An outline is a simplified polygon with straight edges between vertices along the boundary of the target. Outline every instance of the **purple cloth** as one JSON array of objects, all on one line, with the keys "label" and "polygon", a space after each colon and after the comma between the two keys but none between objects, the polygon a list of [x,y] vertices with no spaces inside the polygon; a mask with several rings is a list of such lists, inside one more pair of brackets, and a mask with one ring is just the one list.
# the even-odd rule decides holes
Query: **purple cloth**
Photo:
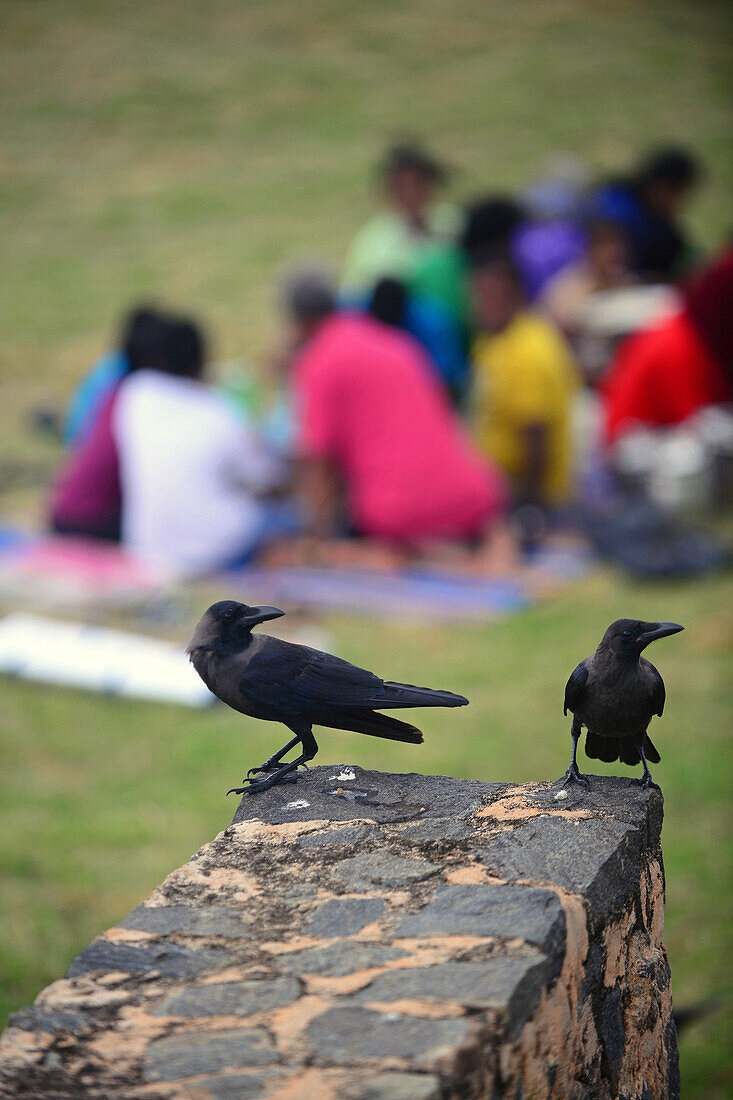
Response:
[{"label": "purple cloth", "polygon": [[541,293],[546,284],[562,269],[579,261],[585,253],[586,239],[582,230],[573,220],[558,220],[527,222],[516,231],[512,241],[512,255],[522,277],[529,301],[534,301]]},{"label": "purple cloth", "polygon": [[110,538],[118,531],[121,508],[121,495],[117,449],[112,427],[112,416],[117,393],[116,389],[104,399],[90,432],[70,454],[52,489],[51,500],[51,517],[54,528],[58,531]]}]

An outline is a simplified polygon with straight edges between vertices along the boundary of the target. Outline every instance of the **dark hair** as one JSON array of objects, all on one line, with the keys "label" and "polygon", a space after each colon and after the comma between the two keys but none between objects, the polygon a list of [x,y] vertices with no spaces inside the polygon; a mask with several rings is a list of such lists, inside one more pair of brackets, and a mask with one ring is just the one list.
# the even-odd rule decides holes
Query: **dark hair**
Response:
[{"label": "dark hair", "polygon": [[405,285],[397,279],[389,278],[384,278],[375,285],[368,309],[370,315],[383,323],[396,327],[402,327],[407,300],[407,291]]},{"label": "dark hair", "polygon": [[524,291],[524,284],[519,269],[507,249],[490,246],[482,250],[478,250],[471,255],[470,266],[473,271],[482,271],[491,270],[503,275],[513,283],[518,290]]},{"label": "dark hair", "polygon": [[444,185],[448,181],[449,175],[448,168],[430,155],[416,143],[403,142],[396,144],[389,148],[380,166],[380,174],[387,180],[402,171],[411,171],[417,173],[430,182],[440,186]]},{"label": "dark hair", "polygon": [[526,217],[520,204],[509,196],[495,195],[475,202],[468,207],[463,231],[460,240],[460,245],[470,258],[489,249],[506,248],[512,235]]},{"label": "dark hair", "polygon": [[674,190],[683,191],[688,189],[698,182],[702,174],[701,162],[694,154],[678,146],[666,146],[651,152],[642,161],[635,176],[637,185],[643,187],[650,184],[663,183]]},{"label": "dark hair", "polygon": [[181,377],[192,378],[199,378],[203,370],[205,359],[205,341],[202,331],[196,323],[185,318],[172,318],[167,322],[165,336],[165,364],[163,369],[168,373]]},{"label": "dark hair", "polygon": [[120,346],[128,364],[128,370],[132,371],[143,368],[165,369],[165,343],[167,324],[162,315],[150,307],[139,307],[129,313],[123,323],[120,341]]}]

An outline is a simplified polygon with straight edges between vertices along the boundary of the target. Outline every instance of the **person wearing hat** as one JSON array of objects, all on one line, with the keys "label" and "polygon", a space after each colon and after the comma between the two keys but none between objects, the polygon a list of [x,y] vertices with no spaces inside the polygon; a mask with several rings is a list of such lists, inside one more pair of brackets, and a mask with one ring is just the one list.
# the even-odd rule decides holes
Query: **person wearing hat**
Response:
[{"label": "person wearing hat", "polygon": [[417,145],[400,143],[390,149],[379,170],[384,199],[384,209],[377,214],[358,232],[349,249],[342,279],[343,286],[347,291],[369,290],[383,277],[408,278],[421,248],[435,240],[450,239],[459,231],[460,214],[456,207],[436,200],[436,193],[447,183],[447,169]]}]

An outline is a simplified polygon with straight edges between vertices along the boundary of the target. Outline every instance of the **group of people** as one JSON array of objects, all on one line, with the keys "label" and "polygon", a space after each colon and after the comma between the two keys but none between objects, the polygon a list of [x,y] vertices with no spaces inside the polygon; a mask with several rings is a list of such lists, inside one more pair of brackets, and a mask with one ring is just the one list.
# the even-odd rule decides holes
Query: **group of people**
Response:
[{"label": "group of people", "polygon": [[[510,514],[557,515],[576,493],[573,418],[579,391],[592,385],[602,397],[608,443],[636,424],[674,424],[704,405],[731,401],[733,354],[729,316],[733,302],[733,253],[730,249],[701,271],[678,219],[701,173],[690,154],[670,147],[647,157],[629,177],[581,187],[576,172],[558,172],[520,197],[492,194],[461,209],[437,200],[449,172],[417,145],[391,148],[380,170],[383,209],[359,231],[349,250],[339,285],[320,267],[302,267],[285,278],[281,294],[285,331],[272,390],[279,393],[287,428],[273,436],[205,377],[206,348],[196,323],[149,308],[136,310],[126,321],[116,351],[103,359],[77,390],[67,420],[68,455],[52,491],[51,522],[57,532],[120,540],[136,554],[194,573],[233,566],[284,539],[304,555],[327,543],[350,539],[411,554],[463,553],[483,566],[505,560],[511,540]],[[589,304],[615,292],[675,285],[675,296],[635,298],[648,304],[610,351],[600,378],[583,362],[582,333]]]}]

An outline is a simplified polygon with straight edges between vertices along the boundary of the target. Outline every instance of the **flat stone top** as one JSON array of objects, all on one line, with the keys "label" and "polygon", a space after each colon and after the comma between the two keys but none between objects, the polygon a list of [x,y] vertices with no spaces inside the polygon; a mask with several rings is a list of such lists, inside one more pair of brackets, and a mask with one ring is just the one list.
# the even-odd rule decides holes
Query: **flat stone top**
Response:
[{"label": "flat stone top", "polygon": [[[591,787],[561,794],[559,784],[512,785],[416,774],[390,775],[338,764],[300,772],[297,783],[242,798],[231,825],[174,872],[140,905],[78,955],[65,978],[42,991],[33,1007],[16,1013],[0,1047],[0,1096],[21,1083],[32,1095],[251,1097],[310,1095],[436,1098],[444,1094],[445,1076],[472,1044],[511,1042],[558,979],[566,955],[567,895],[577,895],[593,928],[617,919],[638,892],[641,868],[659,855],[662,803],[659,793],[628,786],[628,780],[591,777]],[[384,1078],[383,1091],[371,1092],[372,1082]]]},{"label": "flat stone top", "polygon": [[477,809],[504,799],[509,792],[520,794],[527,804],[528,816],[540,808],[549,812],[576,808],[629,824],[636,828],[645,827],[651,815],[661,828],[662,797],[657,788],[644,791],[624,777],[592,777],[590,789],[571,786],[565,789],[566,799],[556,797],[561,791],[560,782],[516,785],[508,782],[492,782],[443,776],[426,776],[419,773],[384,773],[366,770],[354,765],[319,765],[299,770],[297,784],[278,786],[254,795],[243,795],[233,818],[233,824],[253,820],[274,824],[296,821],[304,822],[321,819],[339,822],[368,820],[379,823],[467,819]]}]

